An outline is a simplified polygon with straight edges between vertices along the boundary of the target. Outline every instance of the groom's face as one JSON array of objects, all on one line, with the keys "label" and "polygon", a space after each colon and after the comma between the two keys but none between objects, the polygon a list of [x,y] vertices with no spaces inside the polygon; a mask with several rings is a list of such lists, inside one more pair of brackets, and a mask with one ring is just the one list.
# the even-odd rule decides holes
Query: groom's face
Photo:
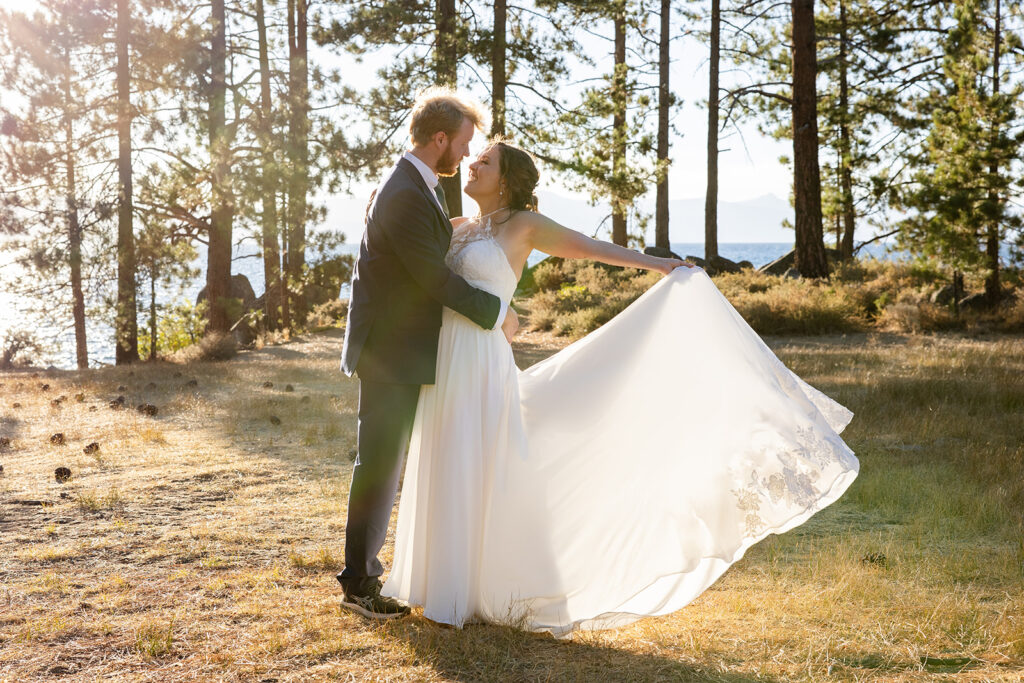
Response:
[{"label": "groom's face", "polygon": [[469,156],[469,146],[475,132],[475,127],[470,119],[464,118],[461,126],[452,136],[446,137],[446,146],[437,162],[437,175],[446,177],[453,176],[457,173],[462,160]]}]

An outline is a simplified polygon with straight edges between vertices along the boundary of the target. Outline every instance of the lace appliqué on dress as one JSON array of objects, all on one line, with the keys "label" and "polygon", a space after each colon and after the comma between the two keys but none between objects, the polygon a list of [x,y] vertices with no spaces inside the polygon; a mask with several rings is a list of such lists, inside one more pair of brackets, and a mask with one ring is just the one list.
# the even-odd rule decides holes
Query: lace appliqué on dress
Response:
[{"label": "lace appliqu\u00e9 on dress", "polygon": [[495,238],[490,216],[481,218],[471,218],[453,230],[449,248],[445,258],[446,263],[454,272],[461,272],[466,249],[471,243]]},{"label": "lace appliqu\u00e9 on dress", "polygon": [[[746,533],[752,537],[760,535],[769,525],[762,515],[762,507],[770,507],[777,511],[781,507],[797,512],[809,509],[827,492],[817,485],[822,471],[831,464],[840,463],[850,467],[855,461],[850,451],[838,437],[832,438],[811,427],[797,426],[794,442],[787,444],[766,445],[760,448],[761,460],[767,467],[751,470],[747,473],[736,472],[736,480],[744,483],[732,491],[737,509],[742,512]],[[775,471],[762,473],[758,470],[770,469]]]}]

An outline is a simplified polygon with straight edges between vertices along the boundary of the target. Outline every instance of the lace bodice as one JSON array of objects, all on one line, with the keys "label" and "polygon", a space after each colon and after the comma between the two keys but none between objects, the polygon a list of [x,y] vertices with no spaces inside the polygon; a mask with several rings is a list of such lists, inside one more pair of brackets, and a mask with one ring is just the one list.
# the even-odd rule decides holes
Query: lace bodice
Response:
[{"label": "lace bodice", "polygon": [[469,219],[454,229],[448,252],[445,259],[448,266],[473,286],[496,295],[505,302],[510,301],[518,283],[518,279],[512,268],[504,251],[495,238],[495,231],[491,223],[490,215]]}]

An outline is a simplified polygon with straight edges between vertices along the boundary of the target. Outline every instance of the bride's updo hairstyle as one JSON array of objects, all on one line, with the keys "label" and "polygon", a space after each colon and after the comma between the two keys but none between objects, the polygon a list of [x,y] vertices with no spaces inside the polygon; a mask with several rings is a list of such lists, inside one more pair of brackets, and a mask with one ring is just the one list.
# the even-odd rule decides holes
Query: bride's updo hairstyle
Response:
[{"label": "bride's updo hairstyle", "polygon": [[539,180],[539,173],[533,156],[525,150],[512,144],[508,139],[501,136],[493,136],[489,142],[489,148],[499,150],[499,174],[505,182],[505,190],[508,196],[507,205],[514,212],[523,210],[537,211],[538,201],[534,192]]}]

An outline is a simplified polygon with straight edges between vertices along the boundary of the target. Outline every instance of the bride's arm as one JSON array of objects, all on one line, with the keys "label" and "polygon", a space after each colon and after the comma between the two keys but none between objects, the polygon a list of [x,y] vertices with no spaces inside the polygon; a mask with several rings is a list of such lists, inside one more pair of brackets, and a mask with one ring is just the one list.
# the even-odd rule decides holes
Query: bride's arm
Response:
[{"label": "bride's arm", "polygon": [[654,270],[667,274],[679,266],[693,267],[692,263],[679,259],[657,257],[645,254],[610,243],[593,239],[574,230],[565,227],[545,216],[533,212],[531,216],[531,239],[532,247],[550,255],[569,259],[586,258],[612,265]]}]

